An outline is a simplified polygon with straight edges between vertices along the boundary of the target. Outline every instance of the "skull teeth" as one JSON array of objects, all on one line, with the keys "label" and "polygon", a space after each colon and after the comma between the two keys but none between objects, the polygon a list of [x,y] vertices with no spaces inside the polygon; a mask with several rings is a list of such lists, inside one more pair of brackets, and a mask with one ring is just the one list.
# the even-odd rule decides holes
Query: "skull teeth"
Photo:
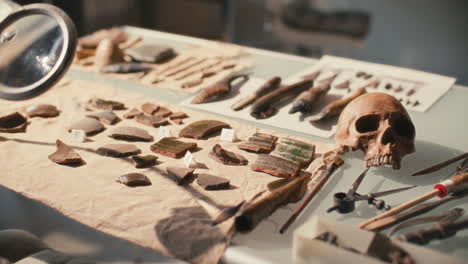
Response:
[{"label": "skull teeth", "polygon": [[399,165],[399,160],[394,158],[392,155],[388,154],[386,155],[380,155],[370,158],[365,161],[366,167],[376,166],[387,165],[393,165],[391,166],[395,169],[399,169],[400,163]]}]

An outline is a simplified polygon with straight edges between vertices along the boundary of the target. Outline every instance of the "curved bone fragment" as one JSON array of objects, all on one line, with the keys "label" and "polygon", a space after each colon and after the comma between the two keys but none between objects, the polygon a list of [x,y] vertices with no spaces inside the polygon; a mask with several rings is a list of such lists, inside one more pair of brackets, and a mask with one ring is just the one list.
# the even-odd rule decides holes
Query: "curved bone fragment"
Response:
[{"label": "curved bone fragment", "polygon": [[255,99],[259,98],[264,95],[268,93],[273,91],[279,87],[280,87],[281,79],[280,77],[273,77],[273,78],[264,83],[261,87],[257,89],[254,93],[247,97],[240,100],[231,106],[231,108],[235,111],[237,111],[241,110],[255,101]]}]

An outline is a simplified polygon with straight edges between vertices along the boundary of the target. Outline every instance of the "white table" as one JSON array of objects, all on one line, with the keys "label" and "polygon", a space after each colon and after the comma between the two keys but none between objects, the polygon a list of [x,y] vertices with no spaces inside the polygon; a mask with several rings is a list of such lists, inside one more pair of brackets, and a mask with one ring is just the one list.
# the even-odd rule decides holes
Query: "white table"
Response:
[{"label": "white table", "polygon": [[[409,176],[412,172],[461,153],[468,151],[468,123],[465,116],[468,112],[468,88],[457,85],[425,113],[411,112],[410,114],[416,127],[416,153],[404,158],[401,171],[394,171],[389,168],[372,168],[359,190],[363,192],[372,192],[414,184],[421,186],[410,192],[405,192],[385,199],[394,205],[410,199],[416,195],[431,189],[434,183],[447,176],[453,171],[453,167],[426,176],[416,177]],[[11,228],[20,228],[28,230],[42,238],[53,248],[79,256],[87,256],[102,263],[125,263],[134,262],[143,263],[178,262],[162,256],[158,253],[96,231],[64,216],[54,210],[2,187],[0,182],[0,229]],[[334,192],[347,190],[351,184],[363,169],[361,152],[346,154],[346,165],[334,175],[331,180],[284,235],[278,233],[279,228],[297,205],[291,205],[280,209],[268,220],[263,221],[254,231],[246,235],[236,235],[232,246],[226,251],[225,260],[229,263],[291,263],[292,231],[306,220],[313,214],[325,214],[326,209],[332,205],[332,196]],[[262,78],[267,78],[276,75],[286,78],[299,71],[306,66],[313,64],[317,60],[256,49],[250,49],[256,65],[253,75]],[[130,81],[108,79],[95,74],[70,71],[67,76],[88,80],[103,80],[116,87],[135,91],[172,103],[179,103],[188,96],[166,90],[152,88]],[[143,35],[146,40],[181,48],[193,44],[203,44],[204,40],[136,28],[126,27],[127,31],[132,34]],[[468,260],[468,231],[458,232],[457,237],[432,243],[428,247]],[[329,216],[355,225],[376,214],[377,210],[370,208],[363,202],[356,205],[355,212],[345,215],[334,213]],[[468,210],[468,199],[443,205],[437,212],[457,206]],[[287,130],[272,128],[288,134],[325,142],[329,142],[333,140],[295,133]]]}]

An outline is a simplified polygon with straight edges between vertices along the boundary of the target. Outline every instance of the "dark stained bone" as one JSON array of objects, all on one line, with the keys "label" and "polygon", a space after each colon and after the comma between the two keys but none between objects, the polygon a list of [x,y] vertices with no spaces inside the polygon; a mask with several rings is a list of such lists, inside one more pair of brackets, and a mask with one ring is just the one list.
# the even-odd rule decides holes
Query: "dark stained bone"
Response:
[{"label": "dark stained bone", "polygon": [[249,96],[240,100],[231,106],[231,107],[234,111],[238,111],[241,110],[252,103],[258,98],[280,87],[281,79],[280,77],[274,77],[266,82],[252,94]]}]

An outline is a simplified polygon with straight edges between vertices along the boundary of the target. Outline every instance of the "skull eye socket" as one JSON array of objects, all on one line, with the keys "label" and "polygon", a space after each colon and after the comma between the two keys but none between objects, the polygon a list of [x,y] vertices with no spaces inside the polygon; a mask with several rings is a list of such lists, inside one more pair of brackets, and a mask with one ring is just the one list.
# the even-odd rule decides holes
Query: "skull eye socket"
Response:
[{"label": "skull eye socket", "polygon": [[355,124],[356,130],[360,133],[365,133],[372,132],[377,131],[380,125],[380,116],[378,115],[367,115],[361,117],[357,119]]},{"label": "skull eye socket", "polygon": [[415,136],[415,130],[414,126],[411,121],[406,118],[402,117],[401,118],[395,119],[392,125],[397,133],[401,136],[404,137],[411,139],[413,139]]}]

